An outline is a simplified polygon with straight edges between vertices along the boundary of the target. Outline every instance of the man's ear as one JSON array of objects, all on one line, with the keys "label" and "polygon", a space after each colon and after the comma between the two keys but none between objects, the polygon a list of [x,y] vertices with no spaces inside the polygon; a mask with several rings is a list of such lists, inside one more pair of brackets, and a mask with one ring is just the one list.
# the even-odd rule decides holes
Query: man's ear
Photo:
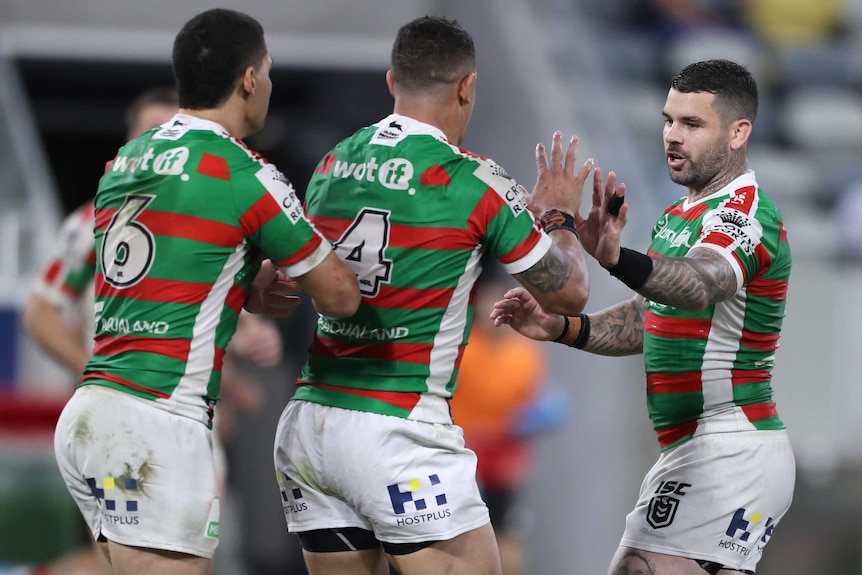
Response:
[{"label": "man's ear", "polygon": [[386,82],[390,93],[394,98],[395,94],[395,83],[393,75],[391,70],[386,71]]},{"label": "man's ear", "polygon": [[458,84],[457,93],[459,104],[463,106],[472,103],[475,92],[476,72],[471,72],[463,77]]},{"label": "man's ear", "polygon": [[253,66],[248,66],[245,71],[242,77],[241,84],[245,96],[246,95],[254,95],[255,91],[256,77],[256,72]]},{"label": "man's ear", "polygon": [[732,127],[732,131],[730,135],[730,145],[731,149],[736,150],[745,146],[752,132],[752,125],[749,119],[740,119],[733,123]]}]

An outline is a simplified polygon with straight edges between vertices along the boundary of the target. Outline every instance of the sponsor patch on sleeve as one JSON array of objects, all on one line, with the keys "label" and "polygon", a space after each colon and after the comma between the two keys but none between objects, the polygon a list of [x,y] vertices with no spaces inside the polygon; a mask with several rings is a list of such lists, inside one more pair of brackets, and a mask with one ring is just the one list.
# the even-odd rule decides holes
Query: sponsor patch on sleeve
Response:
[{"label": "sponsor patch on sleeve", "polygon": [[303,217],[303,212],[301,204],[293,186],[288,179],[271,164],[267,164],[260,169],[255,175],[271,196],[276,200],[287,217],[295,224]]},{"label": "sponsor patch on sleeve", "polygon": [[479,163],[474,175],[492,189],[505,201],[513,215],[517,216],[527,211],[526,190],[509,176],[504,169],[490,159]]}]

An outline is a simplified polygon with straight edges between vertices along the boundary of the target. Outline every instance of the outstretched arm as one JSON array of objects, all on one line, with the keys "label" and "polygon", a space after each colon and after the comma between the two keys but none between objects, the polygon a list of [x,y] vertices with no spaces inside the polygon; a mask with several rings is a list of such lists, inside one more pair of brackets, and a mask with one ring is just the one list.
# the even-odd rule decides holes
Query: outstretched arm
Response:
[{"label": "outstretched arm", "polygon": [[560,132],[553,134],[550,164],[543,144],[538,144],[536,149],[537,181],[533,191],[528,197],[530,210],[541,222],[554,243],[540,261],[515,277],[547,310],[560,313],[577,314],[585,307],[589,293],[589,282],[586,260],[574,227],[574,215],[580,203],[584,184],[593,165],[592,159],[588,159],[576,174],[575,167],[578,138],[572,137],[564,157],[562,146],[562,136]]},{"label": "outstretched arm", "polygon": [[639,296],[612,306],[593,314],[571,317],[546,312],[524,288],[515,288],[506,293],[503,300],[496,302],[490,316],[496,326],[509,325],[524,336],[540,341],[555,341],[599,355],[621,356],[641,353],[643,346],[643,326],[645,310],[643,298]]}]

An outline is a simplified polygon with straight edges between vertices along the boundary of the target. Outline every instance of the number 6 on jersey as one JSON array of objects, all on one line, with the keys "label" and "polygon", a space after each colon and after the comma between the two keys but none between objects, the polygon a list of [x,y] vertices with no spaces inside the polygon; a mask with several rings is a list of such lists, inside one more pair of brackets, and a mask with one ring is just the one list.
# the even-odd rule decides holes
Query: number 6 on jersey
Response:
[{"label": "number 6 on jersey", "polygon": [[389,211],[364,208],[356,217],[345,232],[333,246],[337,254],[350,265],[357,275],[361,292],[364,296],[377,297],[381,284],[390,282],[392,261],[385,258],[385,251],[389,244],[390,234]]},{"label": "number 6 on jersey", "polygon": [[129,195],[114,216],[105,232],[100,251],[102,270],[106,282],[120,289],[127,288],[139,282],[151,268],[155,253],[155,239],[149,229],[139,222],[135,220],[155,197],[145,195]]}]

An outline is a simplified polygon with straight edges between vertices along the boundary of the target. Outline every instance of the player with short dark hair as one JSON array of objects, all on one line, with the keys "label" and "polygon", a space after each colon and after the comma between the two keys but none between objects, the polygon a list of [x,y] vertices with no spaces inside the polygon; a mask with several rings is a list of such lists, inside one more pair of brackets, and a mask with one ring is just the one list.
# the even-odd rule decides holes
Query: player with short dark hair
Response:
[{"label": "player with short dark hair", "polygon": [[507,324],[532,339],[557,341],[592,353],[609,356],[645,355],[647,406],[662,452],[644,480],[634,509],[627,517],[625,531],[608,573],[621,573],[632,556],[656,575],[753,574],[764,548],[791,504],[795,481],[795,456],[773,399],[772,372],[783,319],[791,265],[790,250],[780,211],[759,186],[747,163],[747,146],[757,108],[757,86],[746,68],[725,60],[711,60],[687,65],[672,82],[663,111],[666,158],[671,180],[687,188],[687,195],[669,206],[654,227],[647,254],[620,247],[620,234],[628,218],[628,204],[624,203],[616,216],[607,212],[608,203],[626,193],[610,173],[606,185],[596,171],[592,208],[587,220],[576,214],[580,203],[571,202],[584,247],[607,270],[637,293],[634,298],[594,313],[570,317],[549,313],[522,289],[510,290],[491,314],[498,325]]},{"label": "player with short dark hair", "polygon": [[[387,572],[387,555],[402,575],[432,573],[500,575],[500,559],[488,513],[476,483],[476,455],[465,447],[461,429],[452,422],[448,401],[455,391],[460,359],[472,324],[474,291],[484,252],[496,259],[546,306],[564,313],[582,309],[588,296],[587,267],[570,217],[542,232],[526,205],[525,191],[496,163],[459,147],[464,140],[476,97],[475,51],[470,35],[453,20],[425,16],[405,24],[397,33],[386,83],[395,99],[394,113],[337,144],[320,162],[307,189],[306,205],[309,216],[358,275],[363,300],[357,313],[346,321],[320,320],[294,397],[282,414],[276,438],[275,459],[289,531],[298,533],[310,574],[343,573],[380,575]],[[559,132],[553,138],[550,167],[542,145],[537,149],[538,188],[548,188],[550,194],[580,195],[592,162],[575,173],[575,139],[564,154]]]},{"label": "player with short dark hair", "polygon": [[96,324],[93,352],[74,394],[61,415],[55,432],[55,451],[65,482],[95,537],[99,538],[116,574],[208,575],[219,534],[219,494],[211,430],[220,390],[224,356],[243,310],[284,316],[297,299],[280,295],[281,291],[301,289],[309,294],[317,310],[329,318],[349,317],[360,303],[355,274],[333,252],[329,244],[307,219],[291,184],[275,167],[240,141],[264,127],[271,91],[270,60],[260,25],[245,14],[216,8],[193,17],[178,34],[173,55],[181,109],[169,122],[142,134],[120,148],[100,182],[95,201]]}]

